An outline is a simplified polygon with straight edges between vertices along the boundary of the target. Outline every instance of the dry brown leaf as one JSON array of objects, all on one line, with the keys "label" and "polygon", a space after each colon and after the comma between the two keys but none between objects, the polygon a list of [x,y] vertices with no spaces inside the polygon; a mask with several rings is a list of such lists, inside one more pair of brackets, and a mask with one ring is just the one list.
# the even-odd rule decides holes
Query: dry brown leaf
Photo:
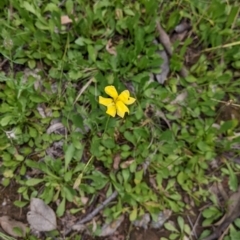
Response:
[{"label": "dry brown leaf", "polygon": [[111,39],[107,42],[106,49],[111,55],[115,55],[116,56],[117,55],[115,47],[114,48],[111,40]]},{"label": "dry brown leaf", "polygon": [[27,219],[30,225],[35,229],[39,231],[51,231],[56,229],[57,227],[56,216],[53,210],[40,199],[36,198],[32,198],[31,200],[30,207],[30,212],[27,213]]},{"label": "dry brown leaf", "polygon": [[134,221],[133,224],[135,227],[138,227],[146,229],[148,228],[148,225],[151,219],[150,218],[150,214],[147,213],[145,214],[144,215],[140,217],[140,219]]},{"label": "dry brown leaf", "polygon": [[[3,230],[8,234],[14,237],[26,236],[26,230],[27,226],[21,222],[12,219],[8,216],[4,216],[0,217],[0,224]],[[22,234],[18,234],[19,230]],[[16,228],[16,232],[15,230]]]},{"label": "dry brown leaf", "polygon": [[179,104],[184,103],[184,102],[186,99],[188,95],[187,91],[184,91],[178,95],[170,104]]},{"label": "dry brown leaf", "polygon": [[66,15],[62,16],[61,17],[61,23],[62,25],[70,23],[72,23],[72,20]]},{"label": "dry brown leaf", "polygon": [[123,13],[122,9],[117,8],[115,11],[116,20],[117,19],[122,19],[123,17]]},{"label": "dry brown leaf", "polygon": [[47,134],[50,134],[60,129],[64,129],[65,128],[63,124],[59,122],[52,124],[47,130]]},{"label": "dry brown leaf", "polygon": [[108,236],[113,234],[121,224],[123,222],[124,218],[124,217],[122,214],[118,219],[108,224],[105,224],[102,229],[102,231],[100,235],[101,236]]},{"label": "dry brown leaf", "polygon": [[226,214],[226,218],[232,217],[232,215],[236,215],[236,212],[239,216],[240,211],[239,213],[240,207],[240,187],[239,187],[237,192],[233,193],[230,197],[228,203],[229,203],[228,206]]},{"label": "dry brown leaf", "polygon": [[118,170],[119,169],[119,165],[121,160],[121,156],[118,152],[114,157],[113,164],[113,169]]},{"label": "dry brown leaf", "polygon": [[178,33],[181,33],[190,29],[191,27],[192,26],[188,23],[184,21],[183,22],[176,26],[174,30]]},{"label": "dry brown leaf", "polygon": [[81,199],[82,204],[85,205],[88,203],[89,199],[90,198],[82,196]]},{"label": "dry brown leaf", "polygon": [[74,230],[82,233],[83,232],[88,228],[83,224],[77,224],[79,225],[74,225],[72,226],[72,230]]},{"label": "dry brown leaf", "polygon": [[221,223],[211,235],[205,238],[204,239],[204,240],[208,240],[219,239],[219,238],[226,230],[233,221],[240,216],[240,187],[239,187],[237,192],[233,193],[230,197],[228,201],[228,207],[226,213],[220,221]]},{"label": "dry brown leaf", "polygon": [[120,166],[123,170],[124,169],[130,166],[135,160],[133,159],[129,160],[126,161],[121,163]]},{"label": "dry brown leaf", "polygon": [[172,211],[167,209],[164,210],[158,214],[158,217],[156,221],[153,221],[153,219],[150,226],[153,228],[158,229],[162,227],[165,222],[169,219],[172,213]]},{"label": "dry brown leaf", "polygon": [[[165,50],[161,50],[156,52],[160,57],[163,61],[161,65],[160,66],[160,71],[161,69],[160,73],[158,73],[154,74],[156,80],[161,84],[163,84],[166,80],[170,70],[169,63],[169,57],[166,52]],[[155,39],[154,44],[158,45],[158,43]]]}]

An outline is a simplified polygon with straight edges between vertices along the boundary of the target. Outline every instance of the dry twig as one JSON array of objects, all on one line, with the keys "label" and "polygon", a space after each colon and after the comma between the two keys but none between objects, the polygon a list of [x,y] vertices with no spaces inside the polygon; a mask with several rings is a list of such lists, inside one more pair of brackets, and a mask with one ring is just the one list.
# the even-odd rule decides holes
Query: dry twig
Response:
[{"label": "dry twig", "polygon": [[116,191],[114,191],[104,202],[89,214],[85,217],[83,219],[79,220],[70,228],[65,232],[65,236],[69,234],[72,230],[72,228],[73,226],[85,224],[87,222],[88,222],[93,219],[94,215],[95,216],[107,205],[118,196],[118,192]]},{"label": "dry twig", "polygon": [[233,193],[230,197],[228,201],[229,201],[229,203],[227,211],[223,222],[215,229],[214,233],[203,239],[205,240],[209,240],[218,239],[224,234],[226,230],[233,221],[240,216],[240,187],[239,187],[237,192]]},{"label": "dry twig", "polygon": [[6,62],[7,64],[8,59],[4,59],[0,64],[0,71],[5,64]]},{"label": "dry twig", "polygon": [[[160,42],[163,46],[165,50],[169,56],[170,58],[173,54],[173,53],[171,41],[168,35],[162,27],[158,21],[156,21],[156,27],[159,34],[159,40]],[[187,77],[188,73],[188,70],[183,66],[181,70],[179,72],[180,76],[184,78]]]}]

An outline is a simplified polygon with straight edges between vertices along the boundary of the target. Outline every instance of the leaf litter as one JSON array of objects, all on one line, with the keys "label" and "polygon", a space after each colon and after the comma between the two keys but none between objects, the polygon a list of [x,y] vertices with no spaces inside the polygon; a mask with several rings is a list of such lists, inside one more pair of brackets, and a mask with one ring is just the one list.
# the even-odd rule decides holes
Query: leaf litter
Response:
[{"label": "leaf litter", "polygon": [[[183,29],[183,26],[179,25],[175,28],[176,33],[177,32],[182,32],[181,28],[180,30],[181,26]],[[167,78],[167,74],[164,74],[166,75],[162,78],[165,79],[160,81],[159,79],[159,82],[163,83]],[[232,213],[233,210],[231,210],[231,204],[229,204],[229,208],[228,211]],[[119,162],[118,164],[116,160],[116,164],[115,168],[118,169],[119,167]],[[237,208],[239,207],[235,205],[237,204],[233,204],[234,209],[235,208]],[[229,217],[227,213],[225,217],[226,219],[227,217],[230,218],[230,215]],[[181,96],[181,94],[179,98],[183,98],[185,96]],[[231,198],[230,196],[230,200],[235,200],[234,199],[232,196],[232,199]],[[114,55],[116,54],[114,54],[110,52],[109,52],[110,54]],[[239,196],[237,199],[239,200]],[[149,239],[151,238],[147,238],[145,239]],[[164,50],[165,54],[166,54],[166,53]],[[110,44],[109,45],[111,48]],[[177,100],[179,100],[178,98]],[[178,105],[178,102],[177,103]]]},{"label": "leaf litter", "polygon": [[212,240],[220,237],[234,220],[238,218],[240,215],[240,187],[239,185],[237,192],[234,192],[230,197],[227,202],[227,209],[225,214],[222,219],[218,222],[222,224],[219,224],[219,225],[210,236],[209,236],[203,239],[206,240]]},{"label": "leaf litter", "polygon": [[36,198],[32,198],[31,201],[30,206],[30,210],[27,214],[27,220],[31,227],[36,230],[41,232],[45,232],[55,230],[57,227],[56,215],[54,211],[40,199]]},{"label": "leaf litter", "polygon": [[23,236],[23,238],[26,234],[27,229],[27,225],[19,221],[12,219],[8,216],[3,216],[1,217],[0,218],[0,224],[3,230],[8,234],[14,237],[19,237]]}]

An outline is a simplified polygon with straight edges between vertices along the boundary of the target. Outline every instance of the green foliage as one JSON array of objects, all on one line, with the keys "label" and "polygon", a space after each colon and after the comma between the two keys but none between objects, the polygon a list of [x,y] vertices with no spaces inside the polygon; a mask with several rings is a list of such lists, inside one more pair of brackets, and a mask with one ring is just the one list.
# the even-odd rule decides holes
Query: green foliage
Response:
[{"label": "green foliage", "polygon": [[[169,239],[173,240],[176,239],[181,239],[181,240],[185,238],[191,234],[191,230],[189,226],[189,225],[184,223],[184,220],[180,215],[177,219],[177,227],[170,223],[169,222],[164,224],[164,227],[171,232]],[[165,240],[165,238],[161,238],[161,240]]]},{"label": "green foliage", "polygon": [[[115,189],[119,193],[116,204],[103,210],[103,214],[109,221],[127,211],[132,222],[146,211],[153,215],[167,208],[176,213],[181,213],[190,206],[182,200],[185,193],[198,205],[209,198],[208,184],[216,180],[219,175],[212,173],[210,169],[214,160],[222,154],[229,151],[239,140],[236,134],[239,130],[239,116],[235,105],[223,106],[218,104],[227,99],[237,99],[239,92],[239,43],[239,22],[237,18],[239,12],[237,4],[214,0],[210,1],[171,1],[168,5],[163,1],[148,0],[134,1],[126,0],[82,1],[47,1],[1,0],[0,5],[0,19],[2,23],[0,53],[8,62],[6,69],[0,73],[0,153],[2,162],[0,173],[3,177],[2,184],[7,187],[11,181],[16,181],[20,186],[18,191],[24,200],[15,202],[16,207],[24,207],[32,197],[40,196],[47,204],[60,200],[56,212],[59,217],[63,215],[69,202],[75,205],[69,210],[74,214],[84,209],[85,203],[81,200],[86,197],[90,202],[102,190],[108,197]],[[157,52],[163,46],[152,44],[156,37],[155,24],[158,19],[169,33],[183,18],[191,22],[194,36],[190,36],[183,42],[176,42],[170,64],[171,74],[163,86],[155,82],[149,82],[149,73],[159,73],[163,61]],[[137,101],[129,107],[131,113],[123,119],[108,117],[105,113],[106,109],[98,104],[98,97],[104,94],[104,88],[109,85],[114,85],[119,92],[128,88]],[[238,177],[239,167],[226,160],[221,165],[218,173],[229,177],[229,188],[235,192],[238,187]],[[183,239],[189,232],[189,227],[180,216],[177,227],[166,223],[165,228],[172,232],[171,239]],[[197,60],[193,60],[189,68],[190,72],[186,78],[179,78],[175,73],[182,68],[188,49],[197,50],[199,54]],[[204,225],[209,225],[222,215],[216,206],[204,210]],[[61,122],[63,132],[54,131],[49,133],[49,127],[54,125],[54,121]],[[55,143],[61,144],[57,156],[48,153]],[[235,117],[227,119],[221,116],[228,107]],[[67,16],[73,21],[68,24],[61,24],[61,16]],[[112,52],[108,50],[110,39],[113,45]],[[163,8],[159,17],[158,11],[159,3]],[[30,177],[26,177],[29,172],[35,172]],[[238,154],[236,147],[232,152]],[[120,160],[117,164],[117,156]]]}]

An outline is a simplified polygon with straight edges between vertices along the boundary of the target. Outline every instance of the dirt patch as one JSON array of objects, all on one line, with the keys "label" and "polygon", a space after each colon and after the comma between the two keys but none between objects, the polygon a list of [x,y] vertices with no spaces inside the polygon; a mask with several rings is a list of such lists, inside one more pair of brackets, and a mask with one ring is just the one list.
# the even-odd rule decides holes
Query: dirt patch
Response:
[{"label": "dirt patch", "polygon": [[[19,220],[25,220],[25,217],[26,209],[22,209],[15,206],[14,205],[14,201],[20,200],[20,196],[17,192],[19,186],[16,185],[11,183],[10,186],[6,187],[0,186],[0,216],[8,215],[9,216],[14,219]],[[19,199],[18,200],[18,195],[19,197]]]}]

